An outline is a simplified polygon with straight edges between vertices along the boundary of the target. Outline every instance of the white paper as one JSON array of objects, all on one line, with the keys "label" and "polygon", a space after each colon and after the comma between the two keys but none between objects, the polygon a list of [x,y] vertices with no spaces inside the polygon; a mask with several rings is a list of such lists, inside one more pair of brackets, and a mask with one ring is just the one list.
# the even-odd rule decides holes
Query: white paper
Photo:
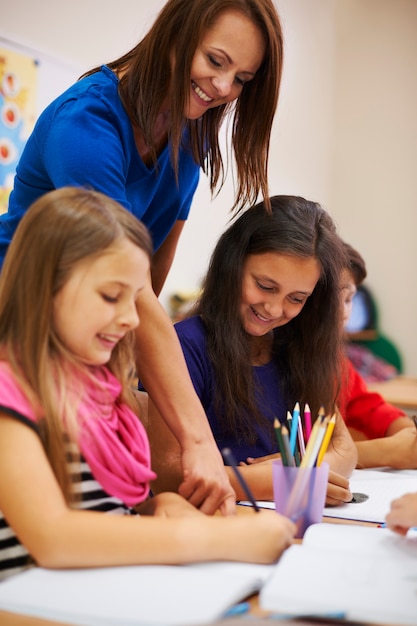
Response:
[{"label": "white paper", "polygon": [[0,609],[7,611],[84,626],[157,626],[181,626],[205,624],[220,618],[225,611],[237,602],[257,591],[272,572],[275,567],[250,564],[219,562],[184,566],[141,566],[53,571],[40,568],[35,568],[10,578],[0,584]]},{"label": "white paper", "polygon": [[292,545],[282,556],[273,574],[260,592],[260,606],[264,609],[286,615],[321,615],[331,613],[343,613],[346,619],[362,622],[413,626],[417,625],[417,534],[403,538],[386,529],[370,527],[321,523],[313,525],[307,529],[302,545]]}]

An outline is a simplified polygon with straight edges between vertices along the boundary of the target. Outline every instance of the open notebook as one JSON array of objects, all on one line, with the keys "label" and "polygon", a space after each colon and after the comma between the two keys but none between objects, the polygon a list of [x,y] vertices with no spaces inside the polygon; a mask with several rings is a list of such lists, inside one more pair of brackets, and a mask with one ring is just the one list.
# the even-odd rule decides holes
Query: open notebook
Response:
[{"label": "open notebook", "polygon": [[259,589],[274,569],[274,565],[268,566],[223,562],[180,566],[140,566],[56,571],[36,568],[10,578],[0,584],[0,609],[17,613],[83,626],[178,626],[205,624],[219,619],[228,608]]},{"label": "open notebook", "polygon": [[264,609],[286,615],[300,616],[305,615],[344,614],[345,619],[369,623],[415,626],[417,622],[417,534],[410,530],[407,537],[401,537],[386,529],[374,527],[322,523],[309,526],[300,545],[293,545],[283,554],[272,575],[260,592],[260,605]]}]

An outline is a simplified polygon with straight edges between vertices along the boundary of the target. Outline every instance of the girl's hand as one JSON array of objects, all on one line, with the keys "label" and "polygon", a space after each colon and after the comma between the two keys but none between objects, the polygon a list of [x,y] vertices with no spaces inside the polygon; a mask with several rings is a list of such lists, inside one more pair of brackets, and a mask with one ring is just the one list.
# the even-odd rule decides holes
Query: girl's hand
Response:
[{"label": "girl's hand", "polygon": [[142,515],[149,515],[167,517],[204,516],[204,514],[191,504],[184,498],[178,494],[173,492],[163,492],[147,499],[146,501],[140,504],[135,507],[136,512]]},{"label": "girl's hand", "polygon": [[247,465],[257,464],[261,463],[270,462],[274,460],[282,458],[281,457],[280,453],[277,453],[273,454],[260,457],[255,458],[253,457],[247,457],[246,462],[242,461],[238,464],[242,466]]},{"label": "girl's hand", "polygon": [[391,508],[386,517],[386,523],[389,528],[398,534],[405,535],[411,527],[417,526],[417,493],[409,493],[391,502]]},{"label": "girl's hand", "polygon": [[352,494],[350,490],[349,481],[347,478],[331,470],[330,469],[329,474],[326,498],[326,506],[334,506],[349,502],[352,500]]},{"label": "girl's hand", "polygon": [[229,559],[249,562],[264,563],[275,562],[292,543],[296,532],[296,526],[287,518],[275,512],[265,510],[257,513],[243,515],[233,519],[219,520],[228,523],[232,522],[230,529],[232,533],[229,544],[231,552]]}]

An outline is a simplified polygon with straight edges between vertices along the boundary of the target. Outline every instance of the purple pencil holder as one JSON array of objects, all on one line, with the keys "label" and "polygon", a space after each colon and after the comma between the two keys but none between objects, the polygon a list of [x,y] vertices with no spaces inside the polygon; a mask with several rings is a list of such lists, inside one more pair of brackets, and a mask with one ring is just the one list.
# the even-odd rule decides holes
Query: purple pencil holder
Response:
[{"label": "purple pencil holder", "polygon": [[306,468],[283,466],[281,459],[272,462],[274,502],[277,512],[286,516],[293,520],[297,527],[296,537],[302,538],[309,525],[322,521],[327,489],[329,469],[329,464],[324,462],[318,467]]}]

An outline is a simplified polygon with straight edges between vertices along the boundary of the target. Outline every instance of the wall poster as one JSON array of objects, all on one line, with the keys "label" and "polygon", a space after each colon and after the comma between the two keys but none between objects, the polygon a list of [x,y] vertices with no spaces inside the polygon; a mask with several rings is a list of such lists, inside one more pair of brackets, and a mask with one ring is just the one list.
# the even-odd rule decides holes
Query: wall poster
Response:
[{"label": "wall poster", "polygon": [[13,185],[13,180],[17,163],[27,139],[33,128],[36,118],[36,103],[38,83],[38,61],[29,55],[4,48],[0,46],[0,213],[7,211],[8,198]]}]

